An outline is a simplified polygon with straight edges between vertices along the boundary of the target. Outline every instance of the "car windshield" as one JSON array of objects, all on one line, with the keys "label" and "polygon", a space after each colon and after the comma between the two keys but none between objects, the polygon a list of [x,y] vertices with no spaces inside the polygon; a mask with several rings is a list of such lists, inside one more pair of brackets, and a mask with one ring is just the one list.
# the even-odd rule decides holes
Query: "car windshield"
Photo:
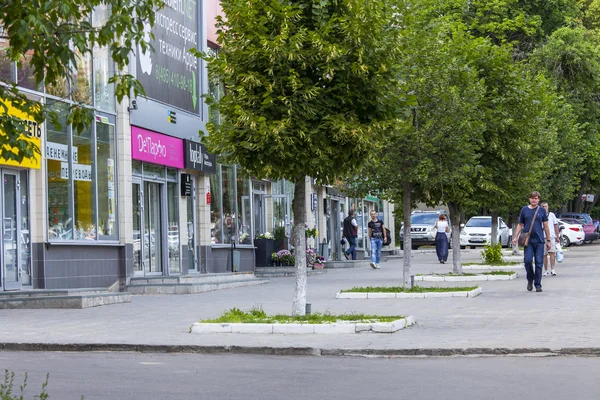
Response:
[{"label": "car windshield", "polygon": [[562,218],[564,219],[573,219],[577,220],[581,224],[588,225],[592,223],[592,220],[590,216],[586,214],[582,214],[572,215],[565,215],[566,218]]},{"label": "car windshield", "polygon": [[491,218],[471,218],[464,227],[491,227]]},{"label": "car windshield", "polygon": [[413,214],[411,217],[411,224],[416,225],[433,225],[437,222],[439,217],[437,213],[419,213],[417,214]]}]

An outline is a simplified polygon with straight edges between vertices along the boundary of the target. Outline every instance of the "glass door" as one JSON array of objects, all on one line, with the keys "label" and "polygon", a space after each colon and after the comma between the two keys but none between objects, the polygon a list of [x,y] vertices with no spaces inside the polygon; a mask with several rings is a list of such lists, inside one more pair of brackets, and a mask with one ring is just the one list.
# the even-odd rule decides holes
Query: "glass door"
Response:
[{"label": "glass door", "polygon": [[163,248],[162,244],[163,240],[162,219],[161,213],[162,205],[162,184],[154,182],[144,181],[143,199],[144,203],[143,233],[144,237],[143,242],[143,256],[144,270],[145,274],[151,274],[160,275],[163,271]]},{"label": "glass door", "polygon": [[195,177],[192,177],[192,195],[187,197],[186,204],[186,214],[188,246],[188,273],[194,273],[199,272],[198,268],[199,264],[198,255],[196,251],[197,242],[196,233],[196,213],[195,209],[196,199],[196,194]]},{"label": "glass door", "polygon": [[20,261],[21,255],[20,251],[21,245],[21,230],[19,221],[20,209],[19,205],[20,193],[20,181],[18,171],[3,170],[1,175],[2,177],[2,231],[1,235],[2,241],[2,277],[4,290],[17,290],[21,288],[21,265]]},{"label": "glass door", "polygon": [[134,181],[132,186],[133,230],[133,269],[134,275],[143,275],[143,260],[142,252],[144,236],[142,233],[143,204],[143,195],[140,182],[136,182]]}]

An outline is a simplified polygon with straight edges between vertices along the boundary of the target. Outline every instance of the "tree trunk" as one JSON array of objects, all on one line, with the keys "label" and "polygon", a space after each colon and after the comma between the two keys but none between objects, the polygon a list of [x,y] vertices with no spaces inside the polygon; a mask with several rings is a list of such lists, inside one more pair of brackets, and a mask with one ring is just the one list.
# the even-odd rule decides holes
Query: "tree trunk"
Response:
[{"label": "tree trunk", "polygon": [[491,214],[492,223],[491,228],[491,244],[495,246],[498,242],[498,212],[494,210]]},{"label": "tree trunk", "polygon": [[411,228],[411,184],[408,182],[403,182],[403,217],[404,221],[403,242],[403,288],[410,288],[411,282],[411,263],[412,251]]},{"label": "tree trunk", "polygon": [[447,203],[450,215],[450,220],[452,228],[452,241],[453,245],[452,252],[452,262],[453,264],[452,269],[453,273],[458,274],[462,274],[463,272],[461,261],[460,242],[460,215],[461,211],[459,205],[454,202],[449,202]]},{"label": "tree trunk", "polygon": [[306,201],[305,199],[306,185],[304,177],[296,179],[293,205],[294,223],[292,231],[292,236],[294,240],[294,250],[296,275],[292,314],[294,316],[304,316],[306,311],[307,281],[306,250],[305,226],[306,218]]}]

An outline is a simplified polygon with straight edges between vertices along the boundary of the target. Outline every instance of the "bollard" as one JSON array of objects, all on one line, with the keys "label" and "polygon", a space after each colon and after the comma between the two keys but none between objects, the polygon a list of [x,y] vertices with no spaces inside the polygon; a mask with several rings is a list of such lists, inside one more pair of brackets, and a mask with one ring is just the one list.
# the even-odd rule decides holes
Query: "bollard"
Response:
[{"label": "bollard", "polygon": [[306,315],[310,315],[311,313],[311,305],[310,303],[306,303],[305,308],[305,313]]},{"label": "bollard", "polygon": [[410,283],[410,287],[413,288],[414,286],[414,282],[415,276],[413,275],[411,275]]}]

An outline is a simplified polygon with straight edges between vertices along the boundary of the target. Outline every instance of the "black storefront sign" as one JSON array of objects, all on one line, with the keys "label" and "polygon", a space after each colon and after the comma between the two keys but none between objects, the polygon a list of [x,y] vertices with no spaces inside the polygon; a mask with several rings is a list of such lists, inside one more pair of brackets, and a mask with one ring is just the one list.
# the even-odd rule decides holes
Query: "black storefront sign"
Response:
[{"label": "black storefront sign", "polygon": [[184,140],[184,165],[186,169],[198,171],[209,174],[213,174],[216,173],[216,156],[207,152],[206,148],[200,143],[187,140]]},{"label": "black storefront sign", "polygon": [[189,174],[181,174],[181,196],[191,196],[192,194],[192,182],[191,175]]}]

